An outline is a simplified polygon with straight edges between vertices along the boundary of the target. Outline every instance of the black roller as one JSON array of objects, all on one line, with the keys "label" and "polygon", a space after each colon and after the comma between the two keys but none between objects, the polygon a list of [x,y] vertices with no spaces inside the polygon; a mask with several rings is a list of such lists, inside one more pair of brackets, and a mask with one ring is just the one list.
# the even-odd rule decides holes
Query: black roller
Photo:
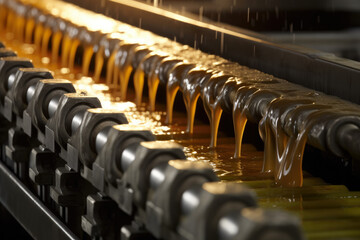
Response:
[{"label": "black roller", "polygon": [[[102,109],[103,108],[98,108],[94,109],[87,109],[84,113],[82,117],[77,114],[83,112],[80,111],[74,115],[72,122],[72,127],[75,118],[81,118],[79,126],[79,131],[72,132],[73,137],[69,140],[69,144],[73,147],[78,150],[77,153],[78,157],[82,164],[91,169],[92,169],[92,165],[96,158],[97,154],[99,154],[106,143],[108,139],[109,133],[112,126],[120,124],[127,124],[128,122],[124,113],[119,111]],[[74,151],[72,154],[67,156],[69,160],[78,161],[77,157],[70,155],[74,155]],[[75,164],[69,165],[76,167],[73,169],[78,170],[76,161]]]},{"label": "black roller", "polygon": [[12,86],[15,80],[15,75],[18,69],[21,68],[32,68],[33,66],[32,61],[26,58],[14,57],[3,57],[5,58],[0,58],[0,99],[2,103],[7,92]]},{"label": "black roller", "polygon": [[45,132],[45,126],[48,122],[51,117],[48,112],[48,106],[52,99],[56,98],[60,98],[64,93],[75,92],[74,87],[71,82],[67,80],[55,79],[49,79],[45,80],[40,80],[37,84],[32,99],[29,104],[27,108],[24,112],[24,130],[29,136],[33,135],[31,130],[33,125],[37,129],[44,134]]},{"label": "black roller", "polygon": [[33,97],[35,93],[35,89],[38,82],[42,79],[52,79],[53,77],[50,71],[45,69],[31,68],[20,68],[16,73],[14,83],[7,95],[5,101],[7,101],[10,109],[5,109],[7,119],[11,120],[12,112],[13,112],[21,117],[23,112],[26,108]]}]

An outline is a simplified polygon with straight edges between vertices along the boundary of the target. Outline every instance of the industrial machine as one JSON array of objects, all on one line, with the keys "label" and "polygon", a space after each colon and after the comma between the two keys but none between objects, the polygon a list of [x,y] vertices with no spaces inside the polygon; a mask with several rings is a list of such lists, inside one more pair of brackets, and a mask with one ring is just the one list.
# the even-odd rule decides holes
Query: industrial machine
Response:
[{"label": "industrial machine", "polygon": [[[147,2],[124,0],[82,1],[36,0],[1,0],[0,5],[0,141],[1,146],[0,177],[0,238],[5,239],[168,239],[172,240],[299,239],[356,239],[360,237],[359,222],[360,130],[359,63],[342,57],[357,59],[357,54],[350,54],[341,47],[331,48],[333,54],[285,43],[286,39],[274,20],[273,28],[266,27],[274,18],[288,21],[283,11],[295,14],[284,28],[292,33],[300,28],[322,30],[324,25],[311,25],[311,21],[296,20],[298,9],[281,1],[254,3],[247,1],[159,1]],[[329,9],[340,8],[355,15],[358,5],[349,0],[342,5],[335,0],[331,6],[320,0],[316,7],[305,1],[298,5],[317,21],[329,21]],[[358,26],[351,20],[337,25],[335,30]],[[222,17],[224,24],[213,21]],[[249,30],[262,30],[262,35]]]}]

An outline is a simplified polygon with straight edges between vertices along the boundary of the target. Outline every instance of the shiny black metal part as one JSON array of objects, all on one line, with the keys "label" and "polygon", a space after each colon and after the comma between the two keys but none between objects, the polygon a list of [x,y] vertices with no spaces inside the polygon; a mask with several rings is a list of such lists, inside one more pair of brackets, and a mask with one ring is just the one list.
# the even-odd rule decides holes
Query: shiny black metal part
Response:
[{"label": "shiny black metal part", "polygon": [[[2,163],[0,161],[0,185],[5,187],[0,187],[0,201],[2,205],[6,207],[11,214],[15,217],[30,234],[33,238],[40,239],[52,239],[57,240],[74,239],[78,239],[68,228],[65,224],[60,221],[26,186]],[[41,222],[41,227],[39,227],[39,222]]]}]

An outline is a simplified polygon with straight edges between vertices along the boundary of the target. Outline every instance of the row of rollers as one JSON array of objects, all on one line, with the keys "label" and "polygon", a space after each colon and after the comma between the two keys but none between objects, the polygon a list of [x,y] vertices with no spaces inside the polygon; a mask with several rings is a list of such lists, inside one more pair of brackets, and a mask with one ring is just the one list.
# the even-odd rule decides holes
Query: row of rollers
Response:
[{"label": "row of rollers", "polygon": [[[49,21],[50,25],[52,25],[50,24],[54,22],[53,21]],[[131,47],[133,47],[132,45]],[[80,33],[80,35],[81,35],[81,34]]]},{"label": "row of rollers", "polygon": [[[354,145],[355,144],[348,144],[348,141],[339,141],[343,146],[344,144],[344,149],[346,149]],[[273,96],[270,96],[269,99],[263,99],[260,101],[265,102],[270,102],[272,100]],[[346,133],[349,131],[340,131],[343,136],[346,136]],[[141,50],[135,53],[138,55],[141,54]],[[332,150],[337,149],[339,148],[337,148],[333,147],[334,143],[331,148]],[[264,112],[261,108],[258,112]],[[267,104],[260,104],[258,105],[264,106]],[[337,139],[333,137],[329,139]],[[132,48],[136,49],[135,47],[131,46]],[[176,63],[180,60],[178,60],[174,62]],[[227,95],[230,96],[231,96],[231,94]],[[255,115],[257,114],[253,114],[251,115]],[[352,128],[349,129],[352,130]],[[114,41],[116,40],[115,38]],[[233,101],[228,101],[231,102]],[[352,139],[354,138],[349,138]],[[343,155],[345,154],[340,154]],[[353,140],[352,142],[354,142]],[[340,155],[339,153],[338,155]],[[51,24],[51,21],[50,22]]]},{"label": "row of rollers", "polygon": [[[14,162],[14,168],[20,177],[25,177],[27,169],[23,162],[29,161],[29,177],[38,185],[50,185],[50,197],[64,207],[73,205],[74,193],[67,183],[73,175],[79,173],[100,192],[111,197],[122,211],[135,217],[140,230],[143,226],[157,238],[164,239],[280,239],[302,239],[302,234],[297,220],[282,211],[265,211],[257,208],[256,198],[253,192],[240,184],[219,182],[211,167],[203,163],[187,161],[181,146],[175,143],[155,141],[153,134],[145,127],[128,125],[124,113],[111,110],[101,109],[101,103],[97,98],[76,93],[70,81],[54,79],[48,70],[34,68],[30,60],[18,57],[10,50],[1,48],[0,71],[1,112],[8,121],[16,123],[16,127],[12,126],[9,131],[9,139],[5,149],[6,158]],[[91,221],[85,219],[98,218],[101,214],[90,211],[100,211],[95,202],[88,199],[87,215],[83,217],[82,226],[89,234],[102,231],[92,231],[88,225],[102,220]],[[31,138],[36,138],[41,147],[35,148],[30,152],[30,157],[26,155],[25,135]],[[58,153],[67,165],[60,167],[55,165],[56,169],[49,169],[52,153]],[[123,227],[121,236],[137,235],[132,225],[132,234],[124,234],[130,230]],[[55,170],[55,175],[50,173]]]},{"label": "row of rollers", "polygon": [[[159,67],[159,79],[161,83],[166,85],[168,81],[169,71],[174,68],[172,72],[173,78],[178,78],[188,73],[195,65],[182,63],[181,58],[168,58],[167,55],[151,55],[142,62],[141,60],[148,54],[150,50],[140,44],[130,43],[123,43],[116,34],[113,36],[105,31],[98,31],[82,26],[78,26],[73,22],[42,12],[36,7],[15,1],[4,1],[3,5],[15,12],[17,16],[35,20],[37,24],[44,25],[44,29],[51,29],[52,33],[59,32],[63,32],[63,35],[73,39],[78,39],[82,46],[93,46],[93,50],[98,55],[103,55],[95,59],[109,59],[111,53],[118,51],[115,58],[115,64],[120,65],[115,67],[115,71],[119,68],[125,69],[122,65],[132,65],[133,70],[142,63],[144,69],[152,65],[154,61],[160,61],[163,67]],[[359,120],[357,116],[341,116],[341,113],[336,121],[323,122],[325,126],[318,127],[309,134],[308,139],[309,144],[318,148],[331,152],[337,156],[347,158],[358,160],[359,158],[358,140],[359,132]],[[239,87],[234,82],[229,81],[229,77],[226,73],[224,76],[214,77],[204,88],[210,89],[208,95],[214,98],[219,95],[223,96],[220,99],[222,109],[227,112],[231,112],[235,99],[235,94]],[[252,103],[250,111],[246,113],[247,118],[253,122],[258,123],[270,102],[278,97],[278,93],[270,94],[266,93],[264,94],[255,94],[247,101]],[[203,70],[196,70],[191,72],[187,78],[191,79],[195,77],[199,78],[198,74],[206,76],[213,75]],[[126,97],[127,81],[121,80],[121,94],[124,100]],[[111,76],[113,71],[107,71],[107,85],[111,84],[111,79],[116,82],[117,76]],[[188,131],[193,132],[193,116],[188,116]],[[150,109],[154,111],[154,97],[149,92]],[[100,78],[101,68],[95,69],[95,79]],[[168,109],[167,122],[171,123],[172,109]],[[327,138],[317,136],[323,134],[319,129],[326,129]],[[136,103],[141,105],[141,94],[137,93]],[[358,161],[353,161],[354,171],[358,171]],[[180,49],[178,51],[182,51],[194,54],[190,49]],[[216,146],[216,137],[212,138],[211,146]],[[89,68],[86,63],[83,71],[86,75]],[[286,132],[292,135],[292,129],[285,129]],[[241,156],[239,150],[235,155],[237,157]],[[57,54],[52,54],[53,59]],[[145,74],[149,74],[147,68]],[[161,39],[157,37],[157,42]],[[156,60],[152,59],[160,58]]]},{"label": "row of rollers", "polygon": [[[4,11],[0,14],[2,23],[6,30],[14,33],[17,39],[29,43],[33,43],[40,48],[42,54],[46,54],[48,48],[50,36],[53,35],[51,46],[59,45],[55,41],[61,41],[63,50],[65,47],[64,42],[70,41],[73,47],[81,46],[91,51],[88,53],[84,53],[83,60],[83,74],[87,76],[91,59],[85,56],[93,53],[100,53],[108,57],[118,45],[120,40],[119,36],[123,37],[127,36],[131,38],[137,36],[137,40],[146,43],[140,39],[151,38],[156,36],[146,31],[138,30],[126,24],[120,24],[114,20],[104,19],[97,19],[103,21],[101,26],[92,26],[94,23],[86,25],[77,18],[65,17],[60,14],[55,14],[45,6],[40,7],[31,5],[31,1],[4,0],[0,2],[3,7]],[[73,68],[75,55],[71,57],[69,51],[62,51],[61,59],[62,66]],[[53,49],[51,57],[54,62],[58,59],[59,49]],[[100,68],[93,77],[99,80],[101,72]],[[167,42],[164,38],[156,37],[156,41]],[[61,38],[55,40],[55,34],[60,34]],[[79,45],[73,44],[76,41]],[[49,35],[45,38],[43,35]]]},{"label": "row of rollers", "polygon": [[[342,143],[347,146],[345,148],[345,149],[349,147],[350,146],[352,145],[348,144],[345,142],[339,141]],[[271,98],[270,100],[266,99],[261,100],[265,102],[266,101],[270,102]],[[346,131],[341,131],[343,135],[345,135],[344,132]],[[264,105],[265,104],[261,105],[264,106]],[[115,39],[114,40],[115,42]]]}]

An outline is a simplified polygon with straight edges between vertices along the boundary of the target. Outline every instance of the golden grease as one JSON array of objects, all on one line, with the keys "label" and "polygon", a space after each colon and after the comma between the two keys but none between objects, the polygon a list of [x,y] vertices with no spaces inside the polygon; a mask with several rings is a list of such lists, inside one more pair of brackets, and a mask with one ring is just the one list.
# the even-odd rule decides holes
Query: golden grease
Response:
[{"label": "golden grease", "polygon": [[56,64],[61,43],[61,66],[65,69],[69,68],[74,72],[76,55],[80,47],[84,50],[81,59],[82,76],[88,76],[91,59],[95,56],[94,80],[99,83],[103,69],[106,73],[106,81],[108,88],[118,92],[117,97],[124,101],[128,99],[128,85],[130,80],[134,80],[135,102],[138,107],[142,106],[142,96],[145,82],[148,89],[148,109],[154,113],[157,91],[160,83],[166,85],[166,123],[172,126],[173,120],[174,101],[177,93],[181,93],[187,110],[186,133],[194,134],[194,123],[197,100],[201,98],[210,123],[210,149],[218,147],[218,129],[223,111],[232,114],[235,134],[235,149],[234,158],[241,162],[243,147],[242,140],[247,121],[259,122],[259,133],[264,141],[265,149],[262,170],[264,174],[272,174],[278,185],[298,187],[303,185],[302,160],[303,152],[310,132],[323,121],[330,123],[339,116],[352,116],[359,117],[359,107],[287,82],[270,75],[225,60],[219,57],[206,54],[194,49],[130,26],[102,15],[90,12],[73,5],[53,0],[48,1],[22,0],[37,9],[39,13],[27,18],[23,9],[17,10],[6,8],[0,11],[1,26],[9,32],[13,32],[17,39],[32,42],[43,56],[47,57],[51,38],[51,60]]}]

